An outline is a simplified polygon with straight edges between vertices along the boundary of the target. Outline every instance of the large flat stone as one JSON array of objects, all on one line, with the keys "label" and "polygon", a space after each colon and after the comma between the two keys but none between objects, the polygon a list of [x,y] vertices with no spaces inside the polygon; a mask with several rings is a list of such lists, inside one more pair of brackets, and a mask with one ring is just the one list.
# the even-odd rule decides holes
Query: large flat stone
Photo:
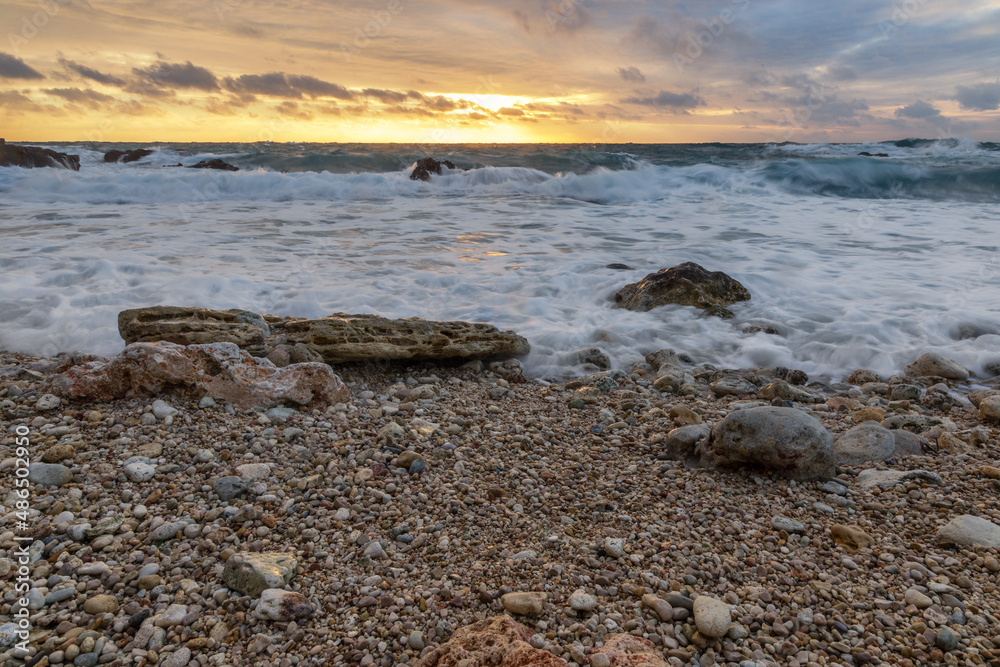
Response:
[{"label": "large flat stone", "polygon": [[390,319],[374,315],[338,313],[322,319],[289,319],[274,328],[292,344],[302,343],[318,353],[330,364],[373,360],[427,361],[489,359],[501,359],[525,355],[531,350],[526,339],[511,331],[502,331],[491,325],[483,323],[430,321],[418,318]]},{"label": "large flat stone", "polygon": [[245,349],[263,346],[265,337],[270,334],[270,329],[262,316],[250,311],[236,309],[221,311],[194,307],[155,306],[126,310],[119,313],[118,320],[119,333],[126,343],[166,341],[182,345],[220,343],[233,343]]}]

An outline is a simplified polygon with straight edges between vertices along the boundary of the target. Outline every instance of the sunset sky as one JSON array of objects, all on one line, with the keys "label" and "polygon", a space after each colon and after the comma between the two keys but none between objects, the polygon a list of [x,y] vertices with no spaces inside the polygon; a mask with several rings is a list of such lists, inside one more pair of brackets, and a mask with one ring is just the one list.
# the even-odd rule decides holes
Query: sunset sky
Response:
[{"label": "sunset sky", "polygon": [[380,0],[347,3],[336,0],[167,0],[159,3],[118,0],[4,1],[0,10],[0,135],[15,141],[240,141],[555,142],[852,141],[918,137],[966,136],[1000,141],[1000,0],[841,0],[837,2],[770,0],[641,1],[637,0]]}]

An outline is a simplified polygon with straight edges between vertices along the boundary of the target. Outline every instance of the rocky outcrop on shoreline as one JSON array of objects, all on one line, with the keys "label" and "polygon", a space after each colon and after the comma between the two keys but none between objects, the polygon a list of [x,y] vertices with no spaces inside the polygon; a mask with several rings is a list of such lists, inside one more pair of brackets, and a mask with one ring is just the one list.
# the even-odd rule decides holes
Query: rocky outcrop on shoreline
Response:
[{"label": "rocky outcrop on shoreline", "polygon": [[73,366],[53,376],[46,385],[47,390],[58,396],[85,402],[105,402],[116,399],[172,393],[193,398],[225,401],[237,409],[260,409],[288,404],[327,406],[343,401],[350,393],[328,365],[320,363],[295,364],[279,369],[269,362],[258,360],[232,343],[217,343],[184,346],[167,342],[130,344],[119,356],[107,361],[95,361]]},{"label": "rocky outcrop on shoreline", "polygon": [[[1000,427],[964,402],[939,398],[969,389],[969,381],[854,373],[861,384],[809,382],[786,369],[730,369],[719,378],[760,378],[758,393],[778,380],[809,393],[808,401],[717,393],[710,385],[717,370],[661,350],[629,371],[607,371],[551,384],[508,381],[506,366],[356,365],[337,368],[346,386],[336,402],[252,410],[200,396],[181,383],[163,382],[155,393],[85,401],[48,393],[75,360],[0,354],[0,581],[13,585],[23,544],[28,554],[30,650],[14,661],[13,622],[0,621],[0,660],[14,664],[141,665],[478,665],[704,666],[1000,664],[1000,508]],[[760,464],[694,469],[671,456],[673,445],[696,448],[717,430],[726,438],[782,437],[759,416],[801,414],[827,469],[829,434],[837,460],[831,478],[793,479]],[[901,427],[929,442],[916,455],[883,459],[881,431],[870,449],[877,458],[840,460],[837,446],[855,427],[873,423],[895,435]],[[18,527],[13,490],[17,435],[28,431],[31,485],[27,527]],[[682,371],[677,393],[655,388],[661,367]],[[12,619],[18,597],[0,600],[0,614]],[[168,343],[135,343],[165,351],[178,347]],[[853,439],[852,458],[869,440]],[[206,374],[226,372],[224,360]]]},{"label": "rocky outcrop on shoreline", "polygon": [[54,167],[80,171],[80,159],[78,155],[62,153],[45,148],[7,144],[4,140],[0,138],[0,166],[15,166],[25,168],[35,168]]},{"label": "rocky outcrop on shoreline", "polygon": [[119,315],[119,332],[126,343],[164,340],[181,344],[220,342],[231,342],[265,357],[277,348],[280,356],[291,355],[296,345],[313,352],[329,364],[365,361],[439,361],[501,360],[528,354],[530,347],[527,340],[511,331],[501,331],[490,325],[481,323],[429,321],[418,318],[390,319],[374,315],[337,313],[321,319],[285,318],[259,315],[243,310],[215,311],[206,309],[158,306],[124,311]]},{"label": "rocky outcrop on shoreline", "polygon": [[673,304],[691,306],[706,310],[708,314],[730,319],[735,316],[727,307],[737,302],[749,300],[751,296],[748,290],[740,283],[724,273],[709,271],[691,261],[648,275],[638,282],[624,286],[613,297],[619,307],[642,312],[664,305]]},{"label": "rocky outcrop on shoreline", "polygon": [[441,176],[443,168],[456,169],[455,164],[448,160],[439,161],[431,157],[425,157],[416,162],[410,176],[411,180],[429,181],[432,174]]},{"label": "rocky outcrop on shoreline", "polygon": [[218,158],[211,159],[199,162],[193,165],[189,165],[188,168],[199,169],[209,169],[229,171],[240,171],[240,168],[234,165],[228,163]]},{"label": "rocky outcrop on shoreline", "polygon": [[153,154],[154,151],[149,149],[133,149],[124,151],[118,150],[112,150],[105,153],[103,158],[105,163],[131,163]]}]

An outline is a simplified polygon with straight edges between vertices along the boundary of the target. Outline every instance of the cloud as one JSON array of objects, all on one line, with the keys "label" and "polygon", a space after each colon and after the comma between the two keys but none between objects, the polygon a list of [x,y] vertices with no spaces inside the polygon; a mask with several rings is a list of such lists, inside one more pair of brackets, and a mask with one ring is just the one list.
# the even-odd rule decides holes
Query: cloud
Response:
[{"label": "cloud", "polygon": [[370,88],[367,88],[362,91],[362,95],[372,98],[377,99],[385,103],[390,103],[397,104],[406,100],[409,94],[396,91]]},{"label": "cloud", "polygon": [[647,98],[634,97],[623,99],[621,103],[633,104],[670,109],[677,111],[683,111],[705,105],[705,100],[699,96],[692,93],[675,93],[668,91],[661,90],[655,97],[645,97]]},{"label": "cloud", "polygon": [[633,66],[625,68],[618,67],[617,71],[620,77],[624,80],[630,82],[642,83],[646,81],[646,78],[639,69]]},{"label": "cloud", "polygon": [[310,120],[313,118],[313,114],[306,110],[301,109],[298,103],[291,101],[283,101],[274,108],[282,115],[303,120]]},{"label": "cloud", "polygon": [[260,75],[247,74],[236,77],[228,77],[223,80],[223,86],[228,90],[234,92],[264,95],[269,96],[301,99],[304,95],[314,98],[319,97],[332,97],[340,99],[353,99],[355,94],[342,86],[324,81],[312,76],[302,75],[290,75],[283,72],[274,72]]},{"label": "cloud", "polygon": [[909,105],[896,109],[894,115],[898,118],[905,118],[925,120],[929,121],[942,119],[943,117],[940,111],[927,102],[921,101],[917,101]]},{"label": "cloud", "polygon": [[28,97],[22,93],[17,91],[0,91],[0,107],[9,112],[38,111],[42,110],[40,106]]},{"label": "cloud", "polygon": [[497,111],[498,115],[505,116],[516,117],[525,116],[524,111],[514,108],[508,107],[504,107]]},{"label": "cloud", "polygon": [[124,86],[126,82],[120,78],[109,74],[105,74],[97,70],[66,59],[60,58],[59,62],[66,68],[78,74],[86,79],[92,80],[105,85]]},{"label": "cloud", "polygon": [[199,90],[214,91],[219,89],[218,82],[215,75],[207,69],[193,64],[189,61],[183,64],[160,61],[151,66],[143,69],[134,68],[133,72],[140,77],[143,81],[156,87],[165,88],[197,89]]},{"label": "cloud", "polygon": [[827,70],[831,78],[836,81],[852,81],[857,79],[858,77],[857,73],[852,68],[845,66],[832,66]]},{"label": "cloud", "polygon": [[834,125],[846,125],[857,126],[861,124],[856,119],[860,112],[868,111],[869,107],[866,101],[861,99],[841,100],[834,95],[827,92],[823,94],[815,95],[807,93],[797,97],[785,98],[785,103],[796,111],[805,110],[800,114],[795,114],[803,121],[807,121],[811,123],[822,123]]},{"label": "cloud", "polygon": [[1000,108],[1000,82],[995,83],[984,83],[971,86],[957,86],[955,98],[963,109],[978,111],[988,111]]},{"label": "cloud", "polygon": [[523,0],[518,8],[510,9],[510,13],[514,18],[516,23],[526,34],[530,34],[536,23],[549,32],[575,33],[593,24],[593,20],[589,11],[578,0]]},{"label": "cloud", "polygon": [[0,78],[21,79],[44,79],[44,75],[39,72],[28,65],[21,59],[11,55],[0,52]]},{"label": "cloud", "polygon": [[115,100],[114,97],[96,91],[73,88],[63,88],[59,89],[45,89],[43,92],[50,95],[62,98],[70,102],[86,106],[95,109],[100,107],[104,104]]},{"label": "cloud", "polygon": [[354,99],[354,93],[342,86],[324,81],[312,76],[304,75],[288,75],[289,84],[312,97],[331,97],[341,99]]}]

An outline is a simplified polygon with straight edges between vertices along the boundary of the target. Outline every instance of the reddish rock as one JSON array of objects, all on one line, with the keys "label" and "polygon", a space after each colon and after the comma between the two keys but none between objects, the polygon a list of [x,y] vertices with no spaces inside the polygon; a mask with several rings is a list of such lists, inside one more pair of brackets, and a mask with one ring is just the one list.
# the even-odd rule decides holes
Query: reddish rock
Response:
[{"label": "reddish rock", "polygon": [[610,660],[611,667],[669,667],[669,663],[664,660],[661,653],[652,642],[646,639],[627,634],[616,634],[608,637],[603,647],[595,651],[606,654]]},{"label": "reddish rock", "polygon": [[53,376],[46,384],[46,391],[74,400],[104,402],[123,397],[154,396],[169,392],[197,399],[206,396],[231,403],[236,409],[259,409],[287,403],[328,405],[346,400],[350,391],[328,365],[320,363],[301,363],[278,369],[268,360],[255,358],[231,342],[183,346],[167,342],[131,344],[118,356],[106,361],[94,361],[69,368]]},{"label": "reddish rock", "polygon": [[[472,667],[568,667],[569,663],[544,650],[532,648],[528,642],[534,631],[506,616],[495,616],[458,629],[448,642],[429,652],[416,663],[416,667],[456,667],[460,665]],[[611,667],[669,667],[653,643],[645,639],[626,634],[616,634],[608,637],[603,647],[596,649],[594,653],[603,653],[609,658]]]},{"label": "reddish rock", "polygon": [[533,633],[530,629],[505,616],[495,616],[458,629],[448,642],[428,653],[416,663],[416,667],[455,667],[464,660],[468,666],[513,667],[568,667],[568,663],[546,651],[531,647],[528,642]]}]

